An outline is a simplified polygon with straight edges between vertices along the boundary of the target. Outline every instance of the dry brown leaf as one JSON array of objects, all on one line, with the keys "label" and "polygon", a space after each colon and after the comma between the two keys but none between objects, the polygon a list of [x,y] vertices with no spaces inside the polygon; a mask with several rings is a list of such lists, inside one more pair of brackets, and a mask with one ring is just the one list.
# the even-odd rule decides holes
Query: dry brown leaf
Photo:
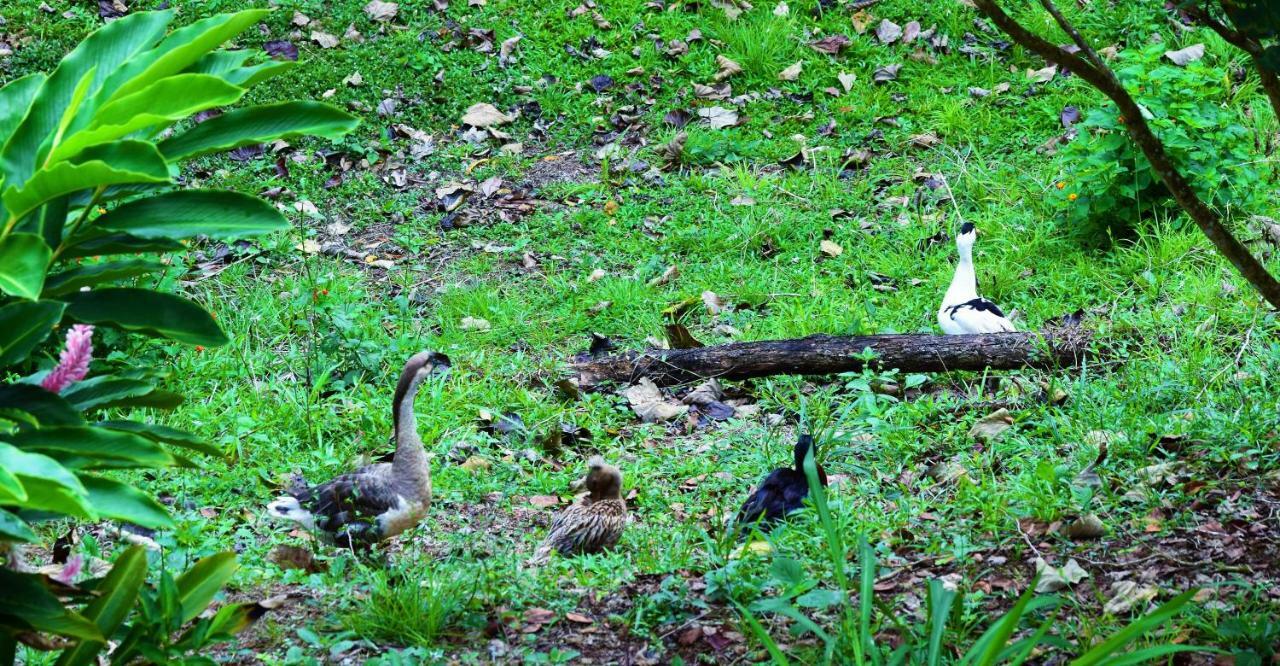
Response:
[{"label": "dry brown leaf", "polygon": [[659,389],[647,376],[634,385],[625,389],[623,393],[633,410],[642,421],[650,423],[664,422],[685,414],[689,410],[688,406],[670,401],[664,397]]},{"label": "dry brown leaf", "polygon": [[998,439],[1013,423],[1013,417],[1007,409],[1001,408],[974,423],[969,433],[970,437],[988,442]]},{"label": "dry brown leaf", "polygon": [[1095,514],[1087,514],[1079,517],[1067,525],[1064,529],[1064,533],[1070,538],[1074,540],[1083,540],[1100,538],[1105,535],[1105,527],[1101,519]]},{"label": "dry brown leaf", "polygon": [[487,128],[512,122],[513,118],[503,113],[491,104],[481,102],[470,106],[460,120],[464,124],[479,128]]},{"label": "dry brown leaf", "polygon": [[716,62],[719,69],[713,79],[718,82],[742,72],[741,66],[736,62],[723,55],[717,55]]},{"label": "dry brown leaf", "polygon": [[717,315],[724,311],[725,307],[723,302],[719,295],[712,291],[707,290],[701,293],[701,299],[708,313],[713,316]]},{"label": "dry brown leaf", "polygon": [[671,265],[659,276],[648,281],[647,286],[652,287],[662,286],[670,282],[674,279],[679,276],[679,270],[677,266]]},{"label": "dry brown leaf", "polygon": [[883,19],[876,29],[876,35],[878,40],[883,44],[891,44],[904,34],[902,28],[888,19]]},{"label": "dry brown leaf", "polygon": [[910,142],[913,147],[923,149],[930,149],[940,144],[941,140],[937,135],[931,132],[914,135],[910,137]]},{"label": "dry brown leaf", "polygon": [[840,72],[837,76],[838,80],[846,93],[850,91],[853,85],[856,80],[856,76],[852,73]]},{"label": "dry brown leaf", "polygon": [[[718,106],[713,106],[704,108],[698,109],[697,114],[707,125],[713,129],[719,129],[737,125],[739,121],[739,116],[736,110]],[[683,140],[680,147],[683,151]]]},{"label": "dry brown leaf", "polygon": [[1158,594],[1158,588],[1152,585],[1141,585],[1132,581],[1117,581],[1112,584],[1110,589],[1112,594],[1111,598],[1105,604],[1103,610],[1106,614],[1119,615],[1129,611],[1139,604],[1145,604],[1155,599]]},{"label": "dry brown leaf", "polygon": [[1205,55],[1205,46],[1202,42],[1178,50],[1165,52],[1163,55],[1176,65],[1184,67],[1192,62],[1199,60]]},{"label": "dry brown leaf", "polygon": [[1051,593],[1075,584],[1089,577],[1089,573],[1082,569],[1075,559],[1068,560],[1066,564],[1059,568],[1052,567],[1042,558],[1037,557],[1034,563],[1036,571],[1039,578],[1035,591],[1040,594]]},{"label": "dry brown leaf", "polygon": [[1034,83],[1044,83],[1053,79],[1057,72],[1058,66],[1055,64],[1036,70],[1028,70],[1026,75],[1029,80]]},{"label": "dry brown leaf", "polygon": [[333,48],[339,45],[339,38],[331,34],[321,31],[312,31],[309,38],[316,43],[322,48],[327,49]]},{"label": "dry brown leaf", "polygon": [[820,243],[820,251],[824,254],[830,257],[837,257],[843,254],[844,250],[842,246],[830,240],[822,240]]},{"label": "dry brown leaf", "polygon": [[364,12],[368,15],[371,20],[382,22],[392,21],[397,15],[399,7],[397,3],[391,2],[385,2],[381,0],[371,0],[364,8]]},{"label": "dry brown leaf", "polygon": [[803,61],[798,61],[782,70],[778,75],[778,79],[784,81],[794,81],[800,76],[803,66]]}]

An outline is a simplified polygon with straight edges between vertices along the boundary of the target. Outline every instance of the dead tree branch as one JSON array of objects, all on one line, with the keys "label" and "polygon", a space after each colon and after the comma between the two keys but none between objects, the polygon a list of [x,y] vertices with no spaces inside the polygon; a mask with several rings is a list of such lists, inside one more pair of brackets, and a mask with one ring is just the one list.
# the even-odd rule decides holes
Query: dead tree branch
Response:
[{"label": "dead tree branch", "polygon": [[849,336],[816,335],[798,339],[734,343],[690,349],[655,350],[592,358],[572,363],[582,390],[593,390],[606,383],[630,384],[645,376],[659,385],[673,385],[713,378],[737,380],[776,375],[824,375],[855,371],[868,367],[913,372],[973,371],[1030,368],[1048,369],[1075,366],[1087,357],[1091,335],[1086,329],[1068,328],[1036,333],[1023,332],[980,335],[943,336],[928,334]]}]

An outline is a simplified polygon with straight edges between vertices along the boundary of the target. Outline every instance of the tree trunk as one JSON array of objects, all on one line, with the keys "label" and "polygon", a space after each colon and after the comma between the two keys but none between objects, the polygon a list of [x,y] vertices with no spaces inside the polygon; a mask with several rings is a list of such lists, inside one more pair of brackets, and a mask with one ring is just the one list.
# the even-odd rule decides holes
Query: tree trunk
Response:
[{"label": "tree trunk", "polygon": [[1078,365],[1088,352],[1089,331],[1077,327],[1034,333],[1027,332],[949,336],[917,334],[854,336],[815,335],[799,339],[732,343],[691,349],[652,350],[576,361],[572,365],[582,390],[592,390],[607,382],[630,384],[645,376],[661,387],[713,378],[737,380],[776,375],[820,375],[859,371],[868,365],[866,352],[872,352],[870,367],[906,372],[980,371],[985,369],[1054,368]]},{"label": "tree trunk", "polygon": [[1063,65],[1112,100],[1118,107],[1129,133],[1179,205],[1192,219],[1218,250],[1272,307],[1280,309],[1280,284],[1234,235],[1227,228],[1219,214],[1203,202],[1187,180],[1173,165],[1163,145],[1148,125],[1137,104],[1110,68],[1098,56],[1078,32],[1058,11],[1051,0],[1041,0],[1041,4],[1052,14],[1062,29],[1070,35],[1080,48],[1083,56],[1071,53],[1032,32],[1005,13],[996,0],[974,0],[978,9],[1021,46],[1036,53],[1046,60]]}]

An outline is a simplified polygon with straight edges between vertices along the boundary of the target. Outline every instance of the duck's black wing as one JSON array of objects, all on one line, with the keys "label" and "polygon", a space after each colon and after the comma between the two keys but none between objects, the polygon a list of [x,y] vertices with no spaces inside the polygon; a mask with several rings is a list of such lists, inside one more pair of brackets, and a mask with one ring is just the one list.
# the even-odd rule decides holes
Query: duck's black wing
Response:
[{"label": "duck's black wing", "polygon": [[803,506],[803,502],[808,492],[807,481],[803,475],[790,468],[780,468],[770,473],[742,505],[735,522],[741,526],[748,526],[759,522],[762,530],[767,531],[773,522],[781,519],[791,512]]},{"label": "duck's black wing", "polygon": [[339,545],[366,545],[380,540],[382,536],[378,517],[400,505],[401,499],[388,474],[380,474],[379,466],[370,466],[351,473],[341,475],[323,484],[302,488],[295,487],[289,491],[314,518],[315,528]]}]

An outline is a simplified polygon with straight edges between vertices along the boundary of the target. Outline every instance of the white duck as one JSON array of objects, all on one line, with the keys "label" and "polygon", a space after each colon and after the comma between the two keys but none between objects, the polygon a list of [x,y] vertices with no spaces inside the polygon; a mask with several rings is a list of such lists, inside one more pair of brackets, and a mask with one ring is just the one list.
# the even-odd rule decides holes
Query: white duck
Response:
[{"label": "white duck", "polygon": [[952,335],[1009,332],[1017,330],[995,304],[978,295],[976,275],[973,263],[972,252],[977,234],[974,224],[965,222],[956,238],[959,260],[953,279],[944,297],[938,313],[938,322],[945,334]]}]

